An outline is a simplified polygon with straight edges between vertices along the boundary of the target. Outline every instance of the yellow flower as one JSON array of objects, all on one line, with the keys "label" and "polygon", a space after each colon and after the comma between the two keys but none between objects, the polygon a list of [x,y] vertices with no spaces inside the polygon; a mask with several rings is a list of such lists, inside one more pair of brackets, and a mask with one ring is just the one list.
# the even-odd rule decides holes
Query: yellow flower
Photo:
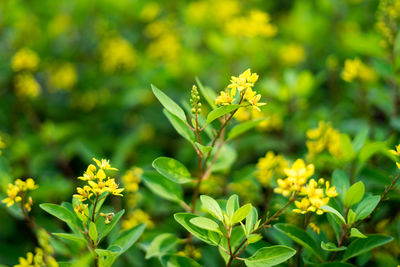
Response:
[{"label": "yellow flower", "polygon": [[8,186],[7,193],[8,197],[2,200],[2,203],[5,203],[7,206],[8,207],[12,206],[14,203],[19,202],[22,200],[21,196],[19,196],[20,190],[21,189],[17,186],[12,184],[8,184]]},{"label": "yellow flower", "polygon": [[308,209],[309,209],[310,203],[307,198],[303,198],[301,201],[297,201],[297,200],[294,202],[296,207],[298,208],[292,210],[294,211],[294,212],[303,214],[307,213]]},{"label": "yellow flower", "polygon": [[[240,92],[249,88],[252,88],[259,77],[256,73],[251,73],[251,72],[250,68],[249,68],[237,77],[233,76],[231,78],[231,84],[228,85],[228,88],[234,89],[237,90],[236,89]],[[234,90],[234,95],[236,94],[236,90],[235,92]]]},{"label": "yellow flower", "polygon": [[74,87],[77,82],[77,72],[73,64],[69,63],[64,63],[60,65],[52,68],[49,73],[49,80],[50,88],[51,88],[55,90],[67,90],[67,91]]},{"label": "yellow flower", "polygon": [[305,52],[303,47],[299,44],[290,44],[283,46],[280,50],[280,57],[284,64],[291,66],[293,66],[305,60]]},{"label": "yellow flower", "polygon": [[37,69],[39,62],[39,58],[37,54],[35,52],[28,48],[24,48],[20,50],[12,57],[11,64],[13,70],[16,72],[24,70],[30,71],[34,71]]},{"label": "yellow flower", "polygon": [[117,169],[110,166],[109,160],[103,159],[100,160],[102,161],[96,160],[98,159],[93,158],[93,161],[95,161],[99,168],[106,170],[117,170]]},{"label": "yellow flower", "polygon": [[16,90],[16,94],[20,97],[36,98],[40,93],[41,89],[40,85],[39,84],[35,79],[32,74],[28,73],[21,73],[17,75],[16,75],[14,79],[14,86]]},{"label": "yellow flower", "polygon": [[342,156],[341,141],[340,132],[332,127],[330,124],[320,120],[318,127],[314,129],[308,130],[306,134],[308,138],[306,145],[309,152],[312,157],[322,152],[327,149],[331,155],[337,158],[341,158]]},{"label": "yellow flower", "polygon": [[289,167],[288,161],[281,155],[275,155],[273,151],[268,151],[265,156],[259,159],[257,165],[257,169],[258,169],[255,175],[262,185],[266,187],[269,186],[270,182],[271,179],[274,175],[279,177],[284,175],[284,171],[283,170],[288,167]]},{"label": "yellow flower", "polygon": [[261,95],[260,94],[256,94],[256,92],[249,88],[248,88],[245,93],[244,97],[250,104],[253,108],[259,111],[260,111],[259,107],[265,105],[267,104],[262,102],[260,104],[259,101],[261,99]]},{"label": "yellow flower", "polygon": [[137,192],[139,188],[139,184],[141,181],[141,175],[143,174],[143,170],[142,169],[137,167],[132,167],[134,168],[129,169],[122,178],[125,188],[127,192]]},{"label": "yellow flower", "polygon": [[328,197],[332,198],[338,196],[338,193],[336,192],[336,188],[335,186],[331,186],[330,188],[330,184],[329,181],[326,181],[326,187],[325,192]]},{"label": "yellow flower", "polygon": [[133,211],[128,213],[127,218],[125,218],[122,222],[122,228],[125,229],[130,229],[141,223],[146,223],[147,227],[149,228],[153,228],[154,226],[154,224],[150,217],[147,213],[140,209],[137,209]]},{"label": "yellow flower", "polygon": [[121,37],[116,37],[114,38],[105,40],[101,43],[100,47],[100,51],[102,62],[102,66],[103,70],[107,73],[112,73],[118,71],[116,70],[131,71],[135,67],[137,59],[136,53],[132,45],[128,41]]},{"label": "yellow flower", "polygon": [[312,164],[306,165],[304,161],[302,159],[298,159],[293,163],[292,168],[288,168],[284,169],[285,174],[289,177],[287,178],[293,178],[297,180],[301,185],[305,183],[309,177],[311,177],[314,173],[314,165]]},{"label": "yellow flower", "polygon": [[389,150],[389,152],[396,156],[400,156],[400,144],[396,146],[395,149],[397,150]]},{"label": "yellow flower", "polygon": [[[15,203],[21,202],[26,191],[31,191],[36,189],[39,187],[37,186],[32,178],[28,178],[25,182],[20,179],[15,180],[14,184],[8,184],[7,195],[8,197],[2,200],[2,203],[4,203],[9,207],[13,205]],[[33,203],[33,201],[31,197],[30,196],[25,204],[24,202],[24,206],[27,210],[29,212]]]},{"label": "yellow flower", "polygon": [[262,11],[258,10],[252,10],[248,16],[236,17],[232,18],[226,22],[225,26],[225,30],[227,34],[235,36],[240,36],[252,38],[257,36],[264,37],[271,37],[275,35],[277,31],[277,27],[270,23],[270,18],[268,14]]},{"label": "yellow flower", "polygon": [[[235,90],[231,90],[230,92],[221,91],[219,96],[217,98],[215,102],[215,104],[220,105],[229,105],[233,103],[234,99],[234,97],[236,93]],[[234,92],[235,94],[233,94]]]},{"label": "yellow flower", "polygon": [[93,194],[91,193],[92,189],[88,186],[84,186],[83,188],[79,187],[77,187],[77,193],[79,194],[75,194],[72,196],[78,199],[82,202],[90,198]]},{"label": "yellow flower", "polygon": [[363,63],[357,58],[353,59],[355,60],[347,59],[345,62],[344,68],[341,74],[343,80],[348,81],[346,82],[351,82],[357,79],[359,79],[366,82],[370,82],[375,81],[377,77],[375,72],[374,70]]},{"label": "yellow flower", "polygon": [[320,234],[320,229],[315,223],[311,222],[310,221],[309,226],[312,230],[318,234]]}]

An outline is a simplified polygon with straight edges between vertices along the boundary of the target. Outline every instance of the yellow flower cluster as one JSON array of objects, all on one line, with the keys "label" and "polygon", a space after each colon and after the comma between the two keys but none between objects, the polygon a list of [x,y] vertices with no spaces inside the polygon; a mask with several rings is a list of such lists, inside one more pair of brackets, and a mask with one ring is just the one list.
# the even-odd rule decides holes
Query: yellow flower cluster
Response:
[{"label": "yellow flower cluster", "polygon": [[88,185],[83,186],[83,188],[79,187],[77,189],[77,193],[72,196],[76,198],[82,202],[88,199],[93,195],[97,197],[104,193],[104,192],[108,192],[114,195],[122,196],[121,192],[125,189],[119,188],[114,178],[107,176],[106,171],[118,169],[111,167],[108,160],[103,159],[100,161],[94,158],[93,159],[97,165],[97,167],[91,163],[87,169],[82,176],[77,178],[82,180],[87,181]]},{"label": "yellow flower cluster", "polygon": [[[314,179],[310,179],[307,185],[306,185],[301,188],[300,195],[305,196],[299,201],[295,200],[296,209],[293,210],[294,212],[304,214],[309,211],[314,212],[318,215],[322,215],[324,212],[321,207],[328,204],[330,198],[336,197],[339,194],[337,194],[335,186],[330,186],[329,181],[325,181],[322,177],[317,183]],[[325,191],[323,186],[325,182]]]},{"label": "yellow flower cluster", "polygon": [[51,69],[49,73],[49,83],[50,87],[54,90],[65,90],[69,91],[72,87],[74,87],[77,82],[77,73],[76,69],[73,64],[69,63],[64,63]]},{"label": "yellow flower cluster", "polygon": [[244,108],[246,107],[238,109],[234,116],[234,117],[237,121],[242,122],[250,120],[263,119],[256,127],[259,130],[266,131],[270,131],[277,130],[281,129],[283,125],[283,121],[281,115],[277,113],[270,113],[264,110],[260,111],[256,109],[252,108]]},{"label": "yellow flower cluster", "polygon": [[379,6],[377,14],[377,20],[376,27],[377,29],[385,39],[384,44],[385,46],[389,45],[393,46],[394,44],[397,32],[400,15],[400,0],[379,0]]},{"label": "yellow flower cluster", "polygon": [[284,179],[277,179],[278,187],[274,188],[274,192],[281,194],[286,197],[296,193],[300,193],[301,190],[306,183],[308,179],[314,174],[314,165],[312,164],[306,165],[302,159],[298,159],[293,163],[291,168],[284,168],[284,172],[288,177]]},{"label": "yellow flower cluster", "polygon": [[4,203],[9,207],[16,203],[23,201],[23,205],[25,209],[29,212],[31,209],[33,202],[32,198],[25,199],[26,193],[33,190],[37,189],[39,187],[37,186],[32,178],[29,178],[25,180],[27,181],[22,181],[21,179],[17,179],[14,183],[15,184],[8,184],[7,195],[8,197],[2,200],[2,203]]},{"label": "yellow flower cluster", "polygon": [[119,70],[126,71],[131,71],[135,67],[137,59],[135,50],[132,46],[128,41],[121,37],[116,37],[110,39],[104,40],[101,44],[99,48],[101,57],[101,62],[103,70],[107,73],[111,73],[115,72]]},{"label": "yellow flower cluster", "polygon": [[310,221],[309,226],[312,230],[318,234],[320,234],[320,229],[315,223],[311,222]]},{"label": "yellow flower cluster", "polygon": [[237,77],[233,76],[231,78],[231,82],[225,91],[221,91],[215,102],[218,105],[226,105],[233,104],[235,100],[236,94],[239,93],[239,98],[238,103],[242,103],[243,100],[249,102],[247,103],[257,110],[260,110],[259,107],[265,105],[265,103],[259,103],[260,98],[261,100],[261,95],[252,90],[256,81],[258,80],[259,76],[255,73],[251,73],[251,69],[247,69],[246,71],[241,74]]},{"label": "yellow flower cluster", "polygon": [[143,169],[142,169],[138,167],[134,166],[125,173],[122,178],[126,192],[130,193],[132,192],[133,193],[137,192],[139,188],[139,184],[141,181],[141,176],[143,173]]},{"label": "yellow flower cluster", "polygon": [[[396,148],[396,150],[390,150],[390,152],[394,155],[398,157],[400,157],[400,144],[394,148]],[[400,162],[396,162],[397,167],[400,169]]]},{"label": "yellow flower cluster", "polygon": [[306,134],[308,139],[306,142],[306,145],[311,156],[314,156],[318,154],[327,149],[332,156],[339,158],[342,156],[341,143],[340,132],[332,127],[330,124],[320,120],[318,127],[314,129],[308,130]]},{"label": "yellow flower cluster", "polygon": [[20,73],[22,74],[17,74],[14,79],[14,86],[16,90],[16,94],[20,97],[25,98],[23,97],[31,98],[35,98],[40,94],[41,90],[41,88],[39,84],[31,73]]},{"label": "yellow flower cluster", "polygon": [[275,177],[275,178],[280,177],[284,175],[284,169],[288,168],[289,164],[287,160],[281,155],[275,155],[275,153],[271,151],[268,151],[265,156],[259,159],[257,165],[257,171],[255,174],[256,177],[264,187],[268,187],[272,178]]},{"label": "yellow flower cluster", "polygon": [[344,68],[341,74],[342,79],[348,82],[351,82],[357,79],[358,79],[365,82],[372,82],[376,80],[377,76],[374,70],[368,66],[363,63],[362,61],[357,58],[356,58],[352,60],[348,58],[345,62]]},{"label": "yellow flower cluster", "polygon": [[286,65],[290,66],[294,66],[299,63],[304,61],[306,56],[304,48],[299,44],[298,44],[292,43],[294,44],[284,45],[280,50],[280,57],[282,62]]},{"label": "yellow flower cluster", "polygon": [[[282,179],[278,179],[278,187],[274,189],[274,192],[281,194],[286,197],[292,195],[296,195],[303,196],[301,201],[295,201],[296,209],[293,210],[294,212],[304,214],[309,211],[314,212],[319,215],[323,214],[324,212],[321,207],[328,204],[330,198],[335,197],[338,195],[334,186],[330,186],[330,183],[322,178],[317,182],[311,178],[307,184],[307,180],[314,174],[314,164],[306,165],[302,159],[297,159],[290,168],[283,169],[288,178]],[[325,191],[323,186],[325,183]]]},{"label": "yellow flower cluster", "polygon": [[201,250],[197,248],[192,244],[187,243],[185,246],[183,251],[179,251],[178,254],[179,255],[192,258],[195,259],[200,259],[202,254],[201,255]]},{"label": "yellow flower cluster", "polygon": [[127,218],[124,219],[121,224],[123,229],[130,229],[142,223],[146,223],[147,228],[151,228],[150,229],[154,227],[154,224],[150,217],[150,215],[144,211],[140,209],[136,209],[128,213]]},{"label": "yellow flower cluster", "polygon": [[161,60],[167,63],[175,63],[178,59],[182,50],[179,37],[172,29],[172,27],[165,22],[160,21],[156,21],[151,23],[146,27],[145,32],[148,37],[152,39],[152,41],[147,48],[147,52],[150,58],[157,60]]},{"label": "yellow flower cluster", "polygon": [[258,10],[252,10],[248,16],[238,17],[233,18],[225,24],[225,30],[227,34],[235,36],[252,37],[260,36],[263,37],[270,37],[274,36],[277,32],[277,28],[270,23],[270,18],[268,14],[262,11]]},{"label": "yellow flower cluster", "polygon": [[28,48],[24,48],[20,50],[19,50],[13,57],[11,61],[11,66],[13,70],[13,71],[17,72],[22,71],[35,71],[37,68],[40,60],[38,56],[35,52]]},{"label": "yellow flower cluster", "polygon": [[2,138],[1,133],[0,135],[0,156],[2,154],[2,150],[1,149],[4,149],[6,146]]},{"label": "yellow flower cluster", "polygon": [[49,256],[44,254],[42,249],[40,248],[36,248],[35,250],[35,254],[31,253],[33,252],[28,252],[26,258],[20,257],[19,260],[19,264],[13,266],[16,267],[39,267],[43,266],[52,267],[57,267],[59,266],[55,259],[51,256]]}]

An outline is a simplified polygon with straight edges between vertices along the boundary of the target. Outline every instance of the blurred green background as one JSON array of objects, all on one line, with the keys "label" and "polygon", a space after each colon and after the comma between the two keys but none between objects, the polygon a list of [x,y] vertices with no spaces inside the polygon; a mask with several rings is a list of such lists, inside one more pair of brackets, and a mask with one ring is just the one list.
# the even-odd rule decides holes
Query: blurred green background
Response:
[{"label": "blurred green background", "polygon": [[[392,146],[397,142],[400,125],[397,109],[399,92],[390,41],[379,26],[379,0],[296,0],[269,1],[209,0],[187,1],[103,0],[94,1],[9,0],[0,2],[0,135],[4,146],[0,160],[0,182],[2,199],[8,183],[17,178],[33,177],[40,186],[33,194],[34,203],[69,201],[79,181],[75,178],[81,175],[93,157],[110,159],[112,164],[120,170],[121,177],[132,165],[150,169],[152,160],[161,155],[172,156],[192,167],[194,151],[174,131],[162,113],[162,108],[151,93],[150,84],[154,84],[180,103],[190,98],[190,89],[196,78],[217,92],[227,87],[231,75],[237,75],[248,68],[261,76],[255,88],[262,96],[262,102],[268,103],[262,113],[268,121],[233,144],[236,152],[230,156],[236,160],[232,167],[218,174],[203,191],[218,197],[232,191],[259,205],[263,203],[263,189],[254,177],[247,178],[249,171],[267,151],[272,150],[292,159],[306,154],[306,130],[317,127],[319,121],[329,121],[336,129],[353,136],[362,129],[369,127],[371,139]],[[35,238],[25,223],[2,204],[0,210],[0,263],[12,265],[35,246]],[[162,230],[184,232],[174,223],[171,213],[180,209],[154,196],[144,186],[140,188],[141,200],[139,205],[159,227],[146,233],[143,243]],[[372,192],[379,193],[395,171],[394,163],[380,157],[374,157],[360,174]],[[393,196],[394,206],[385,206],[383,212],[390,210],[391,217],[380,221],[375,227],[398,238],[400,226],[398,205],[399,197]],[[341,78],[345,60],[358,58],[370,69],[367,76],[348,82]],[[374,262],[381,266],[395,262],[400,253],[400,246],[394,241],[389,249],[374,256]],[[40,224],[52,230],[63,228],[62,224],[49,217],[35,205],[32,212]],[[146,266],[141,248],[137,245],[120,262]],[[322,174],[328,175],[342,163],[321,158],[314,162]],[[61,259],[68,257],[68,253],[57,247]],[[124,202],[108,204],[119,206],[128,204]],[[209,262],[205,266],[219,266]],[[248,191],[241,190],[244,183]],[[206,191],[217,188],[216,192]]]}]

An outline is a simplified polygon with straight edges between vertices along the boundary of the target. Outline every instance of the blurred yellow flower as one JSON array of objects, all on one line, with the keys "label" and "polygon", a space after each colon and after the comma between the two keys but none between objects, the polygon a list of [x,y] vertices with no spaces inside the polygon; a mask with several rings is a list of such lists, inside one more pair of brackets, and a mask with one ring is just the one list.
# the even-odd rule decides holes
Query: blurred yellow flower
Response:
[{"label": "blurred yellow flower", "polygon": [[320,229],[315,223],[311,222],[310,221],[309,226],[312,230],[318,234],[320,234]]},{"label": "blurred yellow flower", "polygon": [[306,145],[309,152],[312,157],[318,154],[327,149],[331,155],[337,158],[341,158],[342,156],[341,141],[340,132],[332,127],[330,124],[320,120],[318,127],[314,129],[308,130],[306,134],[308,138]]},{"label": "blurred yellow flower", "polygon": [[35,79],[32,74],[28,73],[20,73],[15,76],[14,81],[14,85],[16,92],[17,96],[18,96],[22,98],[28,97],[26,98],[35,98],[40,94],[41,90],[41,88],[39,84]]},{"label": "blurred yellow flower", "polygon": [[251,37],[249,38],[258,36],[263,37],[271,37],[275,35],[277,31],[276,26],[270,24],[270,18],[268,14],[262,11],[258,10],[252,10],[248,16],[238,17],[234,17],[227,21],[225,25],[225,30],[227,34],[236,36]]},{"label": "blurred yellow flower", "polygon": [[[395,149],[397,150],[389,150],[389,152],[398,157],[400,156],[400,144],[396,146]],[[400,169],[400,162],[396,162],[396,166]]]},{"label": "blurred yellow flower", "polygon": [[35,71],[37,68],[40,60],[38,56],[35,52],[28,48],[24,48],[20,50],[12,57],[11,64],[12,69],[16,72],[25,70],[28,71]]},{"label": "blurred yellow flower", "polygon": [[49,74],[49,84],[51,89],[56,90],[65,90],[67,91],[74,87],[77,82],[77,73],[76,69],[74,65],[70,63],[64,63],[62,64],[54,67],[50,69]]},{"label": "blurred yellow flower", "polygon": [[281,155],[275,155],[275,153],[271,151],[268,151],[265,156],[259,159],[257,165],[257,170],[255,174],[256,177],[264,187],[268,187],[270,185],[270,181],[272,177],[279,178],[284,175],[284,169],[288,168],[289,164],[287,160]]},{"label": "blurred yellow flower", "polygon": [[304,48],[299,44],[298,44],[292,43],[294,44],[284,45],[280,50],[280,58],[285,65],[293,66],[299,63],[304,61],[306,56]]},{"label": "blurred yellow flower", "polygon": [[136,209],[136,210],[129,212],[127,216],[122,222],[122,228],[125,229],[130,229],[142,223],[146,223],[147,228],[154,228],[154,224],[149,215],[149,214],[140,209]]},{"label": "blurred yellow flower", "polygon": [[376,80],[377,76],[374,70],[368,66],[363,63],[357,58],[353,59],[355,60],[347,59],[346,59],[345,63],[344,68],[341,74],[342,79],[348,82],[351,82],[357,79],[360,79],[361,81],[368,82],[372,82]]},{"label": "blurred yellow flower", "polygon": [[137,59],[136,52],[131,44],[125,39],[121,37],[114,37],[116,38],[105,39],[100,45],[99,50],[101,57],[101,62],[104,72],[109,73],[113,73],[117,71],[131,71],[135,67],[137,63]]},{"label": "blurred yellow flower", "polygon": [[14,184],[10,183],[11,184],[8,184],[7,194],[7,198],[3,199],[1,203],[4,203],[9,207],[13,205],[15,203],[22,202],[20,201],[25,200],[28,202],[24,203],[23,203],[28,212],[29,212],[33,203],[32,198],[25,199],[25,192],[28,191],[32,191],[38,188],[38,184],[37,186],[32,178],[28,178],[25,182],[20,179],[15,180]]},{"label": "blurred yellow flower", "polygon": [[161,10],[160,6],[158,3],[154,2],[148,2],[150,3],[146,3],[145,5],[142,9],[140,13],[140,18],[144,21],[150,21],[156,18],[160,12]]},{"label": "blurred yellow flower", "polygon": [[141,176],[143,173],[143,169],[134,166],[130,169],[123,175],[122,180],[124,184],[127,193],[133,192],[131,193],[133,193],[137,192],[139,188],[139,184],[141,181]]}]

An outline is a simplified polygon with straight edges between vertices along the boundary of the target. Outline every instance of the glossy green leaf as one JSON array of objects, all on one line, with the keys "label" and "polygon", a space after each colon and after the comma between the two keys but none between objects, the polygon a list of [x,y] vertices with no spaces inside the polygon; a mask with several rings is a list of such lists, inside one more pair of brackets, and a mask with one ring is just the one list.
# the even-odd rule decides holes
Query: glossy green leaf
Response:
[{"label": "glossy green leaf", "polygon": [[247,242],[250,244],[255,243],[262,239],[262,235],[258,234],[250,234],[247,238]]},{"label": "glossy green leaf", "polygon": [[321,257],[321,251],[315,240],[305,231],[302,229],[296,226],[289,224],[283,223],[279,223],[274,225],[275,228],[279,231],[286,235],[294,241],[302,246],[306,249],[313,253],[316,256],[322,261],[323,261]]},{"label": "glossy green leaf", "polygon": [[392,237],[384,235],[376,234],[372,234],[374,235],[368,235],[367,238],[357,239],[350,243],[343,257],[342,261],[346,261],[352,258],[367,252],[375,248],[386,244],[392,241],[393,239]]},{"label": "glossy green leaf", "polygon": [[244,133],[250,130],[255,127],[261,122],[266,119],[256,119],[258,120],[253,120],[241,123],[235,126],[229,131],[228,135],[228,139],[231,140]]},{"label": "glossy green leaf", "polygon": [[190,222],[191,219],[198,217],[199,216],[189,213],[175,213],[174,216],[175,220],[180,224],[189,232],[194,236],[202,241],[214,246],[217,246],[219,242],[219,240],[215,240],[211,237],[214,237],[209,235],[210,231],[207,230],[199,227]]},{"label": "glossy green leaf", "polygon": [[381,197],[379,196],[372,196],[370,195],[363,199],[357,206],[355,210],[356,216],[356,221],[362,220],[369,216],[373,211],[376,207],[380,201]]},{"label": "glossy green leaf", "polygon": [[117,238],[113,241],[111,243],[107,249],[110,249],[114,247],[118,247],[121,248],[117,255],[121,255],[123,253],[133,245],[139,238],[142,234],[146,227],[146,225],[144,224],[140,224],[130,229],[124,231],[119,234]]},{"label": "glossy green leaf", "polygon": [[168,110],[164,109],[163,112],[167,118],[174,128],[178,133],[180,135],[188,141],[192,143],[194,143],[195,139],[195,136],[192,130],[181,120],[170,112]]},{"label": "glossy green leaf", "polygon": [[160,257],[164,255],[173,251],[180,240],[172,234],[168,233],[164,233],[157,236],[153,239],[148,248],[146,254],[146,259],[148,259],[152,257]]},{"label": "glossy green leaf", "polygon": [[350,237],[365,238],[367,238],[367,236],[361,233],[358,229],[354,228],[351,228],[350,235]]},{"label": "glossy green leaf", "polygon": [[347,216],[347,225],[351,225],[355,222],[356,216],[355,212],[351,209],[349,209]]},{"label": "glossy green leaf", "polygon": [[324,243],[326,242],[321,241],[321,248],[326,251],[342,251],[346,250],[347,247],[343,246],[342,246],[338,248],[334,243],[330,242]]},{"label": "glossy green leaf", "polygon": [[352,144],[353,144],[353,148],[356,153],[360,151],[368,137],[369,132],[369,128],[367,127],[365,127],[359,131],[355,137]]},{"label": "glossy green leaf", "polygon": [[86,244],[87,240],[82,237],[75,234],[69,233],[52,233],[52,235],[68,240],[74,241],[79,243],[82,244]]},{"label": "glossy green leaf", "polygon": [[266,247],[260,249],[253,255],[245,260],[246,266],[251,267],[263,267],[274,266],[284,262],[291,258],[296,252],[295,250],[289,247],[279,245],[276,246]]},{"label": "glossy green leaf", "polygon": [[339,196],[338,196],[342,201],[343,202],[345,194],[350,186],[350,180],[346,173],[343,170],[337,169],[333,172],[332,177],[332,183],[336,188],[336,190]]},{"label": "glossy green leaf", "polygon": [[197,217],[190,219],[190,222],[196,226],[201,228],[204,229],[222,234],[219,228],[219,225],[214,221],[208,218],[204,217]]},{"label": "glossy green leaf", "polygon": [[252,209],[252,205],[251,204],[247,204],[241,207],[237,210],[235,212],[232,217],[232,224],[235,224],[240,222],[245,219]]},{"label": "glossy green leaf", "polygon": [[89,223],[89,237],[90,237],[92,241],[96,242],[97,240],[98,234],[97,229],[95,223],[94,224],[91,220]]},{"label": "glossy green leaf", "polygon": [[350,137],[346,134],[340,134],[340,145],[343,159],[348,162],[354,159],[355,155],[355,153],[353,149],[353,145],[352,145]]},{"label": "glossy green leaf", "polygon": [[74,214],[69,210],[66,208],[62,206],[50,203],[47,203],[43,204],[38,205],[44,210],[50,214],[67,223],[68,224],[74,224],[75,220]]},{"label": "glossy green leaf", "polygon": [[216,95],[215,91],[208,87],[203,85],[199,79],[200,78],[196,77],[196,82],[198,86],[200,91],[212,109],[218,108],[217,107],[217,105],[215,104],[215,100],[217,97],[217,93]]},{"label": "glossy green leaf", "polygon": [[167,110],[183,121],[186,121],[186,117],[184,112],[182,108],[178,105],[170,98],[164,93],[153,85],[151,85],[153,93],[164,107]]},{"label": "glossy green leaf", "polygon": [[211,111],[207,116],[207,124],[211,123],[212,122],[216,119],[225,115],[241,107],[240,106],[240,105],[233,104],[231,105],[227,105],[219,107]]},{"label": "glossy green leaf", "polygon": [[178,203],[182,201],[182,195],[183,195],[181,186],[167,179],[160,174],[154,171],[145,171],[142,176],[144,182],[147,187],[155,194],[163,198],[174,202],[178,202]]},{"label": "glossy green leaf", "polygon": [[249,213],[246,218],[246,222],[245,227],[246,231],[246,235],[249,235],[253,230],[256,223],[258,219],[258,213],[256,208],[254,207],[252,207],[251,211]]},{"label": "glossy green leaf", "polygon": [[325,205],[325,206],[320,207],[325,211],[333,214],[343,222],[343,224],[346,224],[346,222],[343,216],[335,209],[329,206]]},{"label": "glossy green leaf", "polygon": [[167,178],[173,182],[180,184],[187,183],[192,181],[191,175],[189,171],[185,166],[185,165],[175,159],[167,157],[159,157],[153,161],[152,165],[159,173]]},{"label": "glossy green leaf", "polygon": [[364,183],[361,181],[359,181],[351,186],[346,193],[344,199],[344,205],[347,207],[351,207],[356,204],[362,199],[364,195],[365,189]]},{"label": "glossy green leaf", "polygon": [[226,204],[226,211],[229,218],[231,219],[234,213],[239,207],[239,199],[238,195],[234,194],[230,196]]},{"label": "glossy green leaf", "polygon": [[219,205],[216,200],[206,195],[201,195],[200,198],[202,205],[203,209],[205,210],[214,217],[220,221],[223,221],[223,214],[221,209]]}]

